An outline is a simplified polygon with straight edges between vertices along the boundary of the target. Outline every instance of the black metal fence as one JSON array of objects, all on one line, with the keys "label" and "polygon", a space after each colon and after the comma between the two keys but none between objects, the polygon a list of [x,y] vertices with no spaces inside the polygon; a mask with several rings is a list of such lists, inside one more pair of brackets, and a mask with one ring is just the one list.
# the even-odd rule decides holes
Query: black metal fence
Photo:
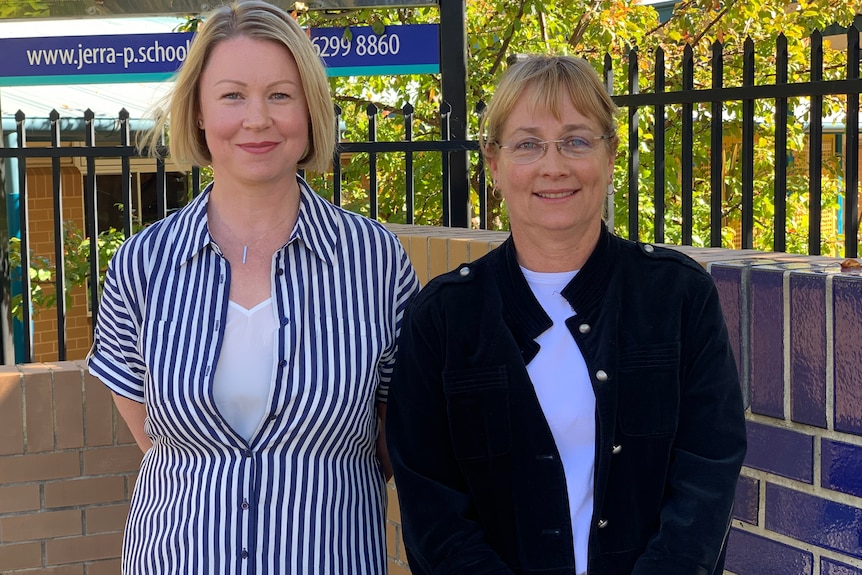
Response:
[{"label": "black metal fence", "polygon": [[[96,174],[96,159],[119,159],[121,167],[122,205],[132,207],[131,159],[147,156],[147,151],[136,148],[133,144],[128,111],[122,110],[116,120],[97,118],[89,109],[82,120],[70,122],[53,109],[49,116],[50,143],[47,147],[28,146],[27,117],[21,112],[16,113],[14,147],[0,147],[0,159],[16,159],[17,169],[5,177],[15,178],[19,195],[17,220],[19,225],[21,269],[31,269],[31,254],[28,227],[30,220],[28,213],[27,161],[36,158],[49,158],[51,162],[55,249],[54,262],[64,262],[64,224],[62,214],[61,164],[64,159],[82,159],[86,162],[87,174]],[[456,153],[478,152],[478,142],[471,140],[455,140],[450,137],[449,123],[450,108],[445,102],[441,108],[441,139],[416,141],[412,136],[412,106],[408,105],[403,108],[405,138],[401,142],[378,141],[376,135],[376,107],[368,107],[368,140],[363,142],[341,142],[333,153],[333,202],[341,206],[341,158],[346,154],[367,153],[369,163],[368,190],[371,217],[377,218],[377,158],[379,154],[396,153],[405,155],[407,222],[413,224],[413,156],[421,152],[438,152],[442,158],[443,226],[451,223],[451,183],[455,178],[451,172],[451,157]],[[84,209],[85,233],[89,241],[89,277],[99,277],[104,263],[99,261],[99,233],[106,231],[98,228],[98,213],[96,177],[89,177],[84,180]],[[20,274],[21,292],[24,296],[19,327],[21,331],[19,356],[26,362],[34,361],[31,326],[32,304],[28,296],[32,290],[32,280],[29,274]],[[168,210],[165,161],[159,158],[156,162],[156,213],[159,218],[167,216]],[[64,298],[56,297],[58,357],[61,361],[66,359],[66,307]],[[66,293],[65,265],[58,265],[53,282],[56,294]],[[132,209],[123,209],[122,213],[124,237],[131,235],[134,225]],[[191,171],[190,194],[194,196],[201,191],[201,170],[194,167]],[[101,132],[107,131],[116,143],[96,145],[97,125]],[[89,301],[97,302],[99,298],[99,282],[88,282]],[[92,322],[95,326],[98,306],[92,306]],[[484,173],[480,173],[479,178],[481,189],[486,187]],[[62,144],[83,141],[83,146],[66,146]],[[483,213],[486,194],[481,193]],[[8,247],[0,253],[8,259]],[[73,128],[63,134],[63,125]],[[340,121],[341,109],[335,108]],[[480,221],[485,225],[484,214]]]},{"label": "black metal fence", "polygon": [[[755,103],[767,102],[774,112],[773,235],[773,251],[786,252],[787,240],[788,118],[791,112],[788,102],[790,98],[806,98],[809,112],[808,197],[808,254],[821,254],[821,217],[823,121],[824,95],[846,96],[843,127],[844,153],[843,198],[844,257],[857,257],[859,246],[859,96],[861,92],[859,30],[855,25],[847,29],[846,72],[843,79],[824,80],[823,37],[817,30],[810,37],[810,78],[804,82],[788,83],[788,50],[786,38],[780,35],[776,41],[774,83],[755,85],[755,47],[750,39],[744,43],[742,58],[742,86],[723,87],[725,74],[723,47],[720,42],[713,43],[710,63],[712,86],[704,89],[694,89],[695,59],[691,48],[686,45],[681,63],[681,88],[674,91],[665,91],[665,53],[659,49],[655,54],[653,91],[639,93],[638,50],[630,51],[627,62],[628,84],[627,94],[613,96],[615,101],[626,113],[622,122],[627,130],[626,173],[627,224],[629,237],[636,240],[642,218],[654,217],[654,242],[664,242],[667,186],[666,170],[666,121],[653,121],[651,134],[653,164],[646,166],[639,163],[644,136],[639,115],[646,110],[656,119],[666,119],[672,106],[680,123],[679,200],[681,204],[681,244],[691,245],[694,220],[695,162],[695,105],[706,104],[710,110],[698,115],[709,123],[709,180],[706,186],[709,197],[709,246],[722,246],[722,223],[729,209],[723,202],[723,136],[730,123],[741,126],[740,158],[742,170],[739,211],[742,249],[753,248],[755,182],[754,161],[756,123]],[[640,189],[638,175],[645,167],[654,174],[652,190]],[[614,62],[607,56],[604,63],[604,79],[609,87],[613,86]],[[651,193],[654,212],[645,215],[639,208],[641,195]],[[729,106],[741,104],[741,108],[730,122],[725,116]]]},{"label": "black metal fence", "polygon": [[[722,198],[724,107],[741,102],[741,146],[741,248],[753,248],[753,205],[756,178],[753,168],[756,101],[771,101],[775,113],[774,218],[774,251],[786,250],[785,201],[788,99],[802,97],[810,99],[808,177],[809,211],[809,254],[820,254],[821,235],[820,188],[823,96],[841,95],[846,98],[844,130],[844,257],[858,257],[859,213],[859,96],[862,86],[859,74],[860,53],[858,29],[852,26],[848,31],[846,76],[842,79],[823,80],[822,39],[818,32],[811,37],[811,69],[809,82],[788,83],[786,45],[778,39],[776,81],[768,85],[755,85],[753,45],[745,43],[743,86],[724,88],[722,46],[715,43],[711,62],[713,83],[710,88],[696,90],[693,83],[695,62],[691,49],[687,48],[682,61],[682,84],[679,90],[665,91],[664,53],[656,52],[654,90],[648,93],[638,90],[638,53],[634,49],[622,65],[628,67],[629,92],[613,98],[625,112],[620,124],[626,132],[625,162],[626,204],[616,212],[625,215],[629,238],[666,242],[665,219],[668,183],[665,177],[666,137],[664,121],[654,122],[651,135],[653,164],[641,166],[640,153],[645,135],[639,117],[647,110],[656,118],[664,118],[671,107],[679,108],[681,147],[680,176],[681,244],[693,243],[695,177],[693,107],[702,103],[710,106],[709,246],[722,246],[722,226],[726,211]],[[466,209],[469,197],[452,198],[451,182],[467,179],[466,173],[451,174],[453,157],[462,154],[473,160],[454,164],[476,167],[474,196],[479,198],[474,210],[480,228],[488,227],[487,185],[475,139],[452,139],[449,127],[451,109],[444,103],[440,111],[440,139],[413,139],[413,107],[408,104],[401,111],[404,138],[398,141],[377,140],[377,109],[372,106],[367,109],[367,134],[364,141],[341,142],[333,156],[333,203],[342,204],[341,172],[343,155],[358,153],[368,154],[368,215],[378,218],[378,157],[382,154],[400,154],[404,156],[405,182],[404,199],[406,223],[414,223],[414,155],[426,152],[439,153],[442,160],[442,226],[451,225],[453,210]],[[30,269],[28,231],[27,161],[32,158],[50,158],[52,169],[54,212],[55,262],[64,260],[61,176],[61,160],[83,157],[89,174],[95,174],[96,158],[119,158],[122,175],[122,204],[131,206],[131,159],[142,155],[132,144],[129,114],[122,110],[117,120],[107,120],[115,143],[96,145],[96,126],[107,122],[87,111],[78,132],[63,134],[64,120],[53,110],[49,118],[50,142],[48,147],[28,146],[27,118],[20,112],[15,116],[15,146],[0,147],[0,159],[17,159],[17,169],[4,177],[16,179],[19,195],[21,269]],[[86,234],[90,243],[90,277],[98,277],[103,262],[98,262],[98,210],[95,178],[87,178],[84,193]],[[21,274],[23,347],[23,361],[33,361],[30,306],[26,304],[32,287],[29,274]],[[165,163],[156,162],[156,215],[163,218],[168,212]],[[66,312],[64,298],[57,297],[57,335],[59,360],[66,359]],[[57,294],[65,293],[64,265],[56,266],[54,284]],[[639,189],[639,174],[646,168],[654,174],[651,190]],[[654,238],[637,237],[644,218],[653,218]],[[134,230],[132,209],[123,210],[123,231],[127,237]],[[641,213],[640,199],[651,192],[653,212]],[[608,86],[612,86],[613,62],[607,57],[603,69]],[[193,194],[200,190],[200,170],[193,169],[190,188]],[[99,301],[99,282],[89,282],[90,301]],[[83,140],[84,146],[68,147],[62,143]],[[93,324],[98,310],[93,306]],[[481,114],[481,103],[473,113]],[[8,253],[0,246],[0,256]]]}]

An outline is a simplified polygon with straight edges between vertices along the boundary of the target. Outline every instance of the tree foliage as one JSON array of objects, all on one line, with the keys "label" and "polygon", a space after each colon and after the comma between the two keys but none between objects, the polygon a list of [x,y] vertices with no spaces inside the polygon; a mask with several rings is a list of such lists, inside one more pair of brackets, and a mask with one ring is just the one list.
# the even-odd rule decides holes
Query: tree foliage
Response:
[{"label": "tree foliage", "polygon": [[[614,94],[628,93],[628,54],[637,47],[638,91],[653,91],[654,54],[659,47],[665,54],[666,91],[681,88],[680,63],[687,45],[693,51],[695,88],[710,88],[712,50],[721,43],[725,87],[742,85],[742,59],[745,40],[752,39],[755,57],[755,84],[773,84],[776,78],[776,41],[782,33],[788,44],[788,83],[810,80],[808,39],[812,32],[834,26],[849,26],[862,8],[860,0],[804,0],[791,4],[784,0],[684,0],[676,4],[669,20],[661,23],[654,7],[626,0],[589,0],[583,3],[541,0],[467,0],[468,110],[487,99],[509,56],[518,53],[559,53],[585,57],[601,72],[605,53],[612,59]],[[378,140],[395,140],[403,138],[402,105],[414,105],[413,127],[415,139],[440,137],[440,75],[332,78],[333,95],[343,111],[344,140],[367,140],[367,108],[372,104],[378,108]],[[779,191],[787,198],[788,251],[807,252],[808,206],[807,163],[807,99],[790,99],[787,147],[795,165],[789,167],[786,189]],[[775,185],[775,102],[758,100],[755,105],[756,126],[754,233],[755,249],[772,250]],[[741,103],[734,102],[724,105],[722,232],[725,247],[737,246],[742,182],[739,156]],[[710,149],[710,106],[694,106],[694,245],[709,245]],[[668,106],[665,112],[666,141],[664,202],[665,241],[682,244],[680,161],[681,131],[680,106]],[[436,7],[375,11],[309,12],[299,17],[304,26],[374,26],[438,22]],[[638,237],[652,240],[655,226],[653,189],[654,113],[649,109],[639,110]],[[441,220],[439,153],[415,158],[416,223],[438,224]],[[403,154],[378,155],[380,219],[399,223],[405,219]],[[357,153],[344,165],[342,199],[348,208],[367,212],[368,157]],[[625,111],[619,116],[621,143],[616,174],[615,220],[617,232],[628,236],[627,159],[627,117]],[[822,209],[833,215],[840,190],[840,157],[824,158]],[[824,45],[825,79],[840,79],[847,69],[846,54]],[[489,227],[504,228],[508,225],[499,200],[489,197]],[[840,118],[845,106],[844,96],[830,96],[824,101],[824,117]],[[823,253],[835,253],[839,242],[836,235],[824,233]],[[332,181],[321,175],[312,180],[324,196],[331,193]],[[470,124],[471,137],[476,137],[476,118]],[[479,159],[473,158],[474,177]]]}]

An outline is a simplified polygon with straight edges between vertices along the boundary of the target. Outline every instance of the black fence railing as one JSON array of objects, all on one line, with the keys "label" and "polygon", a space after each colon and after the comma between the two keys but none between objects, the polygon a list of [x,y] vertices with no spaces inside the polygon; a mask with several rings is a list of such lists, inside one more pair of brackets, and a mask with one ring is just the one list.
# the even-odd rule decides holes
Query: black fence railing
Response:
[{"label": "black fence railing", "polygon": [[[623,111],[620,118],[625,168],[624,203],[609,212],[612,224],[615,213],[621,217],[620,227],[631,238],[667,242],[669,203],[678,210],[679,244],[693,244],[698,193],[708,195],[708,245],[720,247],[729,215],[737,215],[741,248],[754,248],[756,183],[764,174],[754,171],[755,134],[762,130],[764,101],[773,115],[774,162],[771,175],[774,209],[772,217],[773,251],[785,251],[787,244],[786,213],[788,150],[787,125],[792,112],[788,99],[807,99],[809,152],[807,165],[808,227],[808,254],[821,253],[821,202],[824,96],[844,98],[842,200],[845,257],[857,257],[859,245],[859,97],[862,87],[859,71],[860,53],[858,29],[852,25],[847,33],[846,72],[841,79],[824,80],[822,38],[816,31],[810,41],[810,78],[804,82],[787,82],[787,44],[779,37],[776,50],[775,83],[754,85],[754,49],[750,41],[744,45],[742,86],[723,87],[724,67],[723,47],[719,42],[712,47],[712,86],[695,89],[695,61],[692,50],[686,47],[681,63],[680,89],[666,90],[664,52],[655,53],[653,92],[642,92],[639,87],[637,49],[621,65],[628,70],[628,93],[612,96]],[[117,119],[96,118],[89,110],[82,119],[61,118],[55,110],[46,121],[15,114],[15,130],[4,130],[5,147],[0,144],[0,158],[6,162],[5,180],[16,184],[19,196],[17,215],[18,229],[10,225],[10,233],[20,236],[21,269],[31,269],[27,178],[29,161],[50,158],[53,211],[54,261],[64,261],[64,214],[61,165],[71,159],[86,163],[87,174],[96,174],[96,159],[120,161],[120,205],[132,207],[131,162],[144,155],[132,145],[132,131],[145,128],[122,111]],[[414,108],[409,104],[400,109],[402,139],[380,142],[377,135],[378,108],[367,108],[367,130],[364,141],[341,141],[333,155],[332,202],[343,205],[342,160],[355,153],[367,156],[367,170],[368,216],[378,219],[378,159],[387,153],[404,156],[404,222],[415,223],[415,186],[417,154],[439,154],[441,175],[442,226],[452,224],[454,210],[466,209],[470,198],[453,197],[451,181],[473,181],[472,194],[477,203],[471,210],[480,229],[489,226],[488,187],[476,139],[458,140],[450,138],[450,107],[444,103],[440,111],[439,139],[414,139]],[[89,244],[89,277],[98,277],[106,262],[99,262],[100,209],[96,179],[88,176],[84,183],[84,225]],[[24,363],[33,361],[30,295],[32,286],[29,274],[20,274],[22,305],[16,353]],[[725,179],[725,135],[731,125],[739,128],[740,190],[728,195]],[[155,196],[152,217],[163,218],[170,210],[165,162],[157,161],[154,174]],[[63,297],[56,298],[58,359],[66,359],[66,309]],[[708,125],[706,179],[698,171],[694,150],[705,120]],[[472,176],[451,173],[451,159],[456,154],[465,154]],[[129,237],[137,222],[130,208],[121,211],[123,236]],[[59,265],[52,279],[56,294],[66,293],[65,265]],[[667,160],[672,136],[677,142],[679,174],[670,169]],[[190,195],[200,192],[201,172],[197,168],[190,172]],[[613,85],[613,62],[606,57],[603,70],[608,87]],[[89,302],[99,301],[99,282],[88,282]],[[28,146],[29,135],[38,132],[47,145]],[[8,269],[8,246],[0,246],[2,269]],[[673,111],[679,125],[664,121],[645,122],[646,117],[669,119]],[[650,148],[651,163],[641,162],[643,149]],[[641,202],[648,198],[652,209],[645,213]],[[643,186],[643,173],[650,172],[649,187]],[[98,306],[92,305],[92,321],[94,325]],[[708,106],[708,113],[694,114],[699,108]],[[473,113],[481,114],[481,103]]]},{"label": "black fence railing", "polygon": [[[32,281],[30,275],[19,271],[31,269],[31,244],[29,236],[28,160],[48,158],[51,163],[51,196],[53,200],[53,236],[55,240],[54,261],[64,263],[55,267],[52,284],[56,294],[66,293],[63,200],[61,166],[64,161],[79,160],[85,164],[87,174],[97,174],[96,160],[120,160],[120,204],[127,207],[133,206],[132,193],[131,163],[133,159],[147,157],[147,152],[132,145],[131,123],[128,112],[122,110],[116,120],[96,117],[89,109],[81,120],[63,118],[53,109],[46,124],[38,118],[34,127],[42,139],[46,139],[44,132],[49,131],[48,146],[29,146],[28,118],[21,112],[16,113],[13,137],[6,138],[6,147],[0,146],[0,160],[14,160],[6,179],[14,178],[18,198],[17,213],[13,214],[14,225],[10,225],[10,233],[19,237],[20,268],[10,271],[20,285],[20,318],[16,320],[15,352],[18,361],[34,362],[32,326]],[[432,152],[441,155],[442,173],[442,225],[450,225],[452,206],[450,157],[457,153],[478,153],[478,142],[473,140],[454,140],[449,137],[449,107],[445,102],[441,108],[441,139],[418,140],[412,139],[412,106],[403,107],[405,139],[401,141],[377,141],[375,126],[377,111],[373,106],[368,108],[368,140],[363,142],[341,142],[333,154],[333,203],[341,205],[341,160],[343,156],[359,153],[367,154],[369,163],[367,192],[370,204],[370,216],[376,219],[378,190],[376,159],[381,154],[396,153],[405,155],[406,221],[413,224],[413,158],[417,153]],[[89,278],[98,277],[106,262],[100,261],[100,235],[107,230],[99,228],[100,212],[96,177],[87,177],[83,181],[84,228],[89,244]],[[167,185],[167,170],[163,158],[155,161],[155,219],[164,218],[169,212]],[[66,360],[66,309],[64,297],[56,297],[58,360]],[[131,235],[136,224],[132,209],[121,209],[123,237]],[[195,167],[190,174],[189,194],[193,196],[201,192],[201,170]],[[100,284],[90,281],[87,286],[89,302],[98,302]],[[487,193],[479,193],[481,226],[486,226],[485,208]],[[483,191],[487,186],[480,161],[478,180]],[[91,330],[95,324],[99,306],[92,305]],[[8,258],[9,246],[0,247],[0,256]],[[10,278],[6,278],[4,289],[12,290]],[[103,142],[97,142],[97,131]],[[340,121],[341,109],[336,109]]]},{"label": "black fence railing", "polygon": [[[398,141],[379,141],[377,134],[377,122],[379,109],[372,104],[366,108],[367,124],[366,140],[361,142],[339,142],[333,156],[333,204],[342,205],[341,159],[348,154],[363,153],[368,155],[368,179],[369,217],[379,220],[378,207],[379,188],[377,160],[379,155],[393,153],[404,155],[404,205],[405,223],[414,225],[415,209],[415,184],[414,155],[424,152],[439,152],[441,160],[441,192],[442,214],[441,225],[448,227],[452,225],[453,206],[457,204],[466,211],[470,199],[453,197],[453,181],[462,179],[464,174],[452,174],[452,153],[478,153],[479,145],[477,140],[456,140],[451,138],[450,121],[451,107],[444,101],[440,110],[440,139],[429,139],[417,140],[413,138],[414,108],[409,102],[402,107],[399,115],[403,120],[402,131],[404,138]],[[477,169],[477,194],[479,199],[477,210],[480,228],[485,229],[487,225],[487,183],[482,163],[479,159],[476,163]],[[336,105],[336,121],[340,125],[342,110]],[[477,108],[476,115],[480,113],[483,107],[481,103]]]},{"label": "black fence railing", "polygon": [[[843,205],[844,257],[859,256],[859,96],[861,92],[859,29],[854,25],[847,30],[846,66],[843,79],[824,80],[823,37],[817,30],[810,37],[810,69],[808,82],[788,82],[788,48],[785,36],[778,36],[775,52],[774,84],[755,84],[755,46],[749,38],[743,45],[741,86],[724,86],[726,60],[721,42],[713,43],[710,62],[712,86],[696,90],[694,82],[696,62],[691,48],[686,46],[680,63],[681,89],[666,92],[665,55],[661,49],[655,54],[652,92],[639,91],[639,54],[636,48],[630,51],[626,63],[628,78],[627,94],[614,95],[615,103],[626,112],[621,118],[627,137],[626,199],[628,236],[633,239],[643,234],[642,218],[653,218],[654,242],[666,242],[666,215],[670,169],[667,163],[668,133],[672,109],[679,157],[675,199],[680,203],[680,244],[691,245],[693,240],[695,193],[698,188],[708,194],[709,216],[709,246],[722,247],[722,231],[729,213],[738,217],[741,249],[753,248],[755,184],[760,177],[768,177],[773,185],[772,251],[787,251],[787,209],[789,149],[788,144],[788,121],[798,121],[788,102],[792,99],[806,110],[809,147],[807,173],[808,238],[807,251],[813,256],[821,253],[821,209],[823,174],[824,96],[844,97],[843,124],[836,132],[842,137],[843,189],[839,202]],[[763,108],[771,109],[774,142],[773,173],[766,175],[754,171],[755,134],[764,128]],[[726,146],[723,138],[732,128],[741,132],[738,150],[741,166],[740,189],[728,194],[724,169]],[[695,144],[706,123],[709,137],[701,139],[709,148],[709,158],[700,174],[696,174]],[[603,64],[606,85],[613,86],[614,64],[608,56]],[[647,214],[640,208],[642,195],[650,193],[654,210]],[[646,141],[654,160],[649,166],[639,161]],[[651,172],[651,190],[643,190],[640,174]],[[648,123],[639,115],[645,111],[651,113]]]}]

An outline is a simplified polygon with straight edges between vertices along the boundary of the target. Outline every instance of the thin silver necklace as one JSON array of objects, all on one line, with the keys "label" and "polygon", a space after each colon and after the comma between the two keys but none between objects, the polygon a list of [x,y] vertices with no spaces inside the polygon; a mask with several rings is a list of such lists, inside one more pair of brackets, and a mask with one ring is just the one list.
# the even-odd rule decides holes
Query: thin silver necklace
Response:
[{"label": "thin silver necklace", "polygon": [[248,249],[253,247],[263,239],[281,226],[290,217],[290,213],[280,221],[252,242],[246,243],[237,236],[220,216],[217,216],[223,226],[233,238],[243,245],[242,264],[246,264]]}]

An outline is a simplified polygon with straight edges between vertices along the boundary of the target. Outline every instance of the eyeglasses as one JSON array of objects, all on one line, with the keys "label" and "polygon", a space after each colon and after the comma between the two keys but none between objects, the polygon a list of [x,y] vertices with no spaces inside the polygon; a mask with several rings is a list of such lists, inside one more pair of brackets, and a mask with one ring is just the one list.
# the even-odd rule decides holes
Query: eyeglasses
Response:
[{"label": "eyeglasses", "polygon": [[514,163],[522,165],[533,163],[541,158],[546,154],[549,144],[554,144],[561,155],[571,159],[578,159],[587,157],[595,153],[599,146],[598,140],[609,140],[614,136],[610,134],[598,135],[589,134],[585,135],[571,135],[563,139],[546,141],[530,138],[525,139],[512,144],[502,145],[498,143],[494,143],[500,150],[504,150]]}]

